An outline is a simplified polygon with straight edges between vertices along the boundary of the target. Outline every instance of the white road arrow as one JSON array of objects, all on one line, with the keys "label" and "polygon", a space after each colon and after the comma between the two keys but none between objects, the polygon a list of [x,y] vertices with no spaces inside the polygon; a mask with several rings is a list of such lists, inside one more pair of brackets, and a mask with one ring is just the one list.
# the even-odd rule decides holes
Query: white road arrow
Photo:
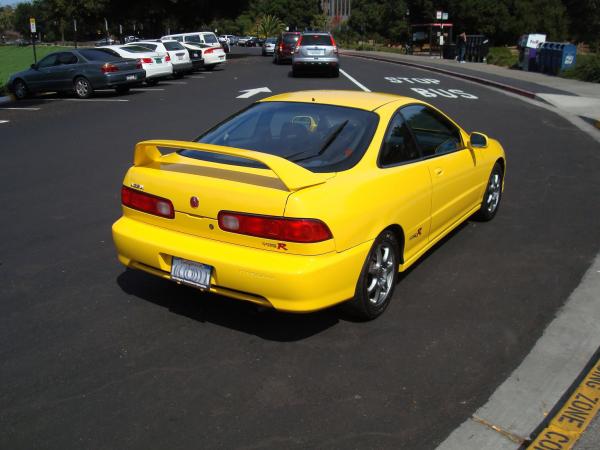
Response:
[{"label": "white road arrow", "polygon": [[248,98],[257,94],[264,92],[264,93],[268,93],[273,92],[267,87],[260,87],[262,88],[257,88],[244,90],[238,91],[244,93],[236,97],[237,98]]}]

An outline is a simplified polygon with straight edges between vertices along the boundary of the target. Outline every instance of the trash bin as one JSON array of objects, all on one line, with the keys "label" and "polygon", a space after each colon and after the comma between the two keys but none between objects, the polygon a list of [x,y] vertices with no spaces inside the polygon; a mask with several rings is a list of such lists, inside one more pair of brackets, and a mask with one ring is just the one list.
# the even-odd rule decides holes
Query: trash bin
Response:
[{"label": "trash bin", "polygon": [[546,42],[540,46],[538,53],[537,61],[540,72],[556,75],[565,70],[574,66],[576,59],[576,46],[572,44],[568,43]]},{"label": "trash bin", "polygon": [[572,44],[565,44],[562,48],[562,52],[560,60],[559,73],[570,68],[574,67],[576,60],[577,47]]},{"label": "trash bin", "polygon": [[540,50],[540,55],[538,61],[539,68],[540,72],[547,73],[552,73],[553,56],[554,48],[556,43],[550,42],[546,42],[541,45]]},{"label": "trash bin", "polygon": [[486,59],[489,52],[489,40],[483,35],[467,35],[466,50],[465,56],[465,60],[472,62],[482,62]]},{"label": "trash bin", "polygon": [[455,59],[457,55],[456,45],[454,44],[445,44],[442,49],[442,55],[444,59]]}]

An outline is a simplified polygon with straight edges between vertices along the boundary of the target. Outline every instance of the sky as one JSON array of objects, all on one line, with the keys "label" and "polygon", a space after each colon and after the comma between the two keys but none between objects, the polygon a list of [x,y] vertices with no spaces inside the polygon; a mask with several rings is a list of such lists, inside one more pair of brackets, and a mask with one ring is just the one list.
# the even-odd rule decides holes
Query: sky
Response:
[{"label": "sky", "polygon": [[0,6],[13,5],[17,3],[20,3],[24,1],[22,0],[0,0]]}]

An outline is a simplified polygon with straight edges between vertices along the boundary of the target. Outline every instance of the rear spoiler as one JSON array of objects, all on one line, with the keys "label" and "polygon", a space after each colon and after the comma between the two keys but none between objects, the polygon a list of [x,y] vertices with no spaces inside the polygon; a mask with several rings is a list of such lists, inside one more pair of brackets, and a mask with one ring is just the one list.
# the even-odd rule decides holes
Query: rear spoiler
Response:
[{"label": "rear spoiler", "polygon": [[194,150],[239,157],[259,162],[267,166],[283,183],[289,191],[296,191],[308,187],[325,183],[330,178],[331,174],[312,172],[300,166],[281,157],[260,152],[210,144],[185,141],[169,140],[150,140],[137,143],[134,154],[134,166],[144,166],[160,160],[162,155],[158,147]]}]

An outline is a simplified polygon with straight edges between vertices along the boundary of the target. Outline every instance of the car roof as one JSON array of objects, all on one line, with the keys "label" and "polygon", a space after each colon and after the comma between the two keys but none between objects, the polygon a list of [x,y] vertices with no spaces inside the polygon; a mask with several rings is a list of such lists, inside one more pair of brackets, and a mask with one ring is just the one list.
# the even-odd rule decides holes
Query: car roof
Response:
[{"label": "car roof", "polygon": [[411,98],[391,94],[356,91],[336,90],[313,90],[309,91],[302,91],[280,94],[260,100],[266,102],[276,102],[278,101],[312,103],[324,104],[362,109],[372,111],[388,103],[395,102],[399,102],[398,106],[409,103],[420,103],[419,101]]}]

